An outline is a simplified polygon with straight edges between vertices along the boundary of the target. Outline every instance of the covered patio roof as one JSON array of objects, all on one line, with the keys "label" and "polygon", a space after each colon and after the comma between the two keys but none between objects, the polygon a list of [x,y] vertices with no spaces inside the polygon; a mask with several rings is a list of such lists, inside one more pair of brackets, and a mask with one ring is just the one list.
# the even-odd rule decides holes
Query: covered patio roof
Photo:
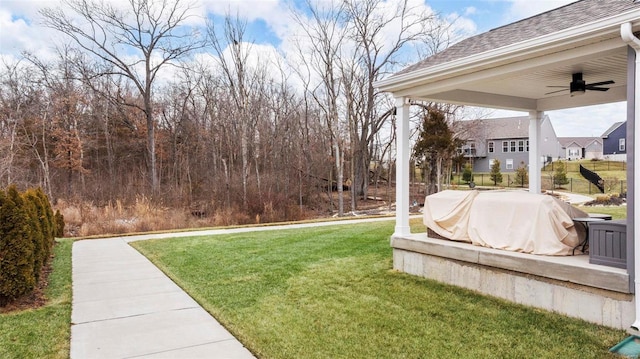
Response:
[{"label": "covered patio roof", "polygon": [[[620,26],[624,23],[633,22],[635,31],[638,24],[640,5],[632,0],[584,0],[519,21],[464,40],[444,50],[377,83],[379,90],[391,92],[396,96],[405,96],[414,99],[524,111],[545,111],[622,101],[626,100],[627,68],[627,45],[620,36]],[[551,88],[547,86],[568,86],[572,78],[572,73],[583,72],[584,80],[589,83],[611,80],[616,81],[607,92],[587,91],[584,95],[571,97],[569,91],[547,94],[559,88]]]},{"label": "covered patio roof", "polygon": [[[627,120],[628,202],[627,211],[627,240],[634,243],[635,258],[640,259],[640,238],[636,239],[634,224],[640,216],[634,209],[634,204],[640,201],[636,188],[640,187],[639,179],[634,176],[634,157],[640,158],[640,146],[634,146],[634,138],[640,135],[640,126],[635,126],[635,119],[640,117],[640,61],[640,40],[634,34],[640,31],[640,3],[633,0],[582,0],[466,39],[377,83],[377,89],[392,93],[396,99],[397,113],[397,180],[396,200],[397,208],[395,237],[408,234],[409,181],[408,177],[410,149],[409,132],[409,113],[410,99],[530,112],[529,128],[531,147],[529,156],[530,192],[540,192],[540,155],[538,150],[540,123],[545,111],[627,101],[627,113],[618,113],[618,121]],[[585,91],[571,93],[568,88],[574,74],[581,73],[586,84],[614,81],[599,87],[607,87],[608,91]],[[640,291],[640,265],[628,269],[635,272],[635,289]],[[633,327],[639,329],[640,301],[636,300],[636,320]],[[589,126],[587,113],[584,126]],[[557,86],[567,86],[566,91]]]}]

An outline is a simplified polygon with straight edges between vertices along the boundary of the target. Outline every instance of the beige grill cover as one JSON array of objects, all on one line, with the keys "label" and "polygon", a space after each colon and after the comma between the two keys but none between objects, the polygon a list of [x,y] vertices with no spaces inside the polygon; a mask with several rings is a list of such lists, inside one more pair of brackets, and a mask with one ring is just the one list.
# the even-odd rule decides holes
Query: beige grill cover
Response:
[{"label": "beige grill cover", "polygon": [[455,191],[447,190],[426,197],[424,208],[424,224],[439,235],[452,240],[469,242],[480,246],[534,254],[551,255],[571,255],[574,249],[584,237],[584,233],[577,234],[572,218],[589,216],[587,214],[549,195],[533,194],[522,191]]}]

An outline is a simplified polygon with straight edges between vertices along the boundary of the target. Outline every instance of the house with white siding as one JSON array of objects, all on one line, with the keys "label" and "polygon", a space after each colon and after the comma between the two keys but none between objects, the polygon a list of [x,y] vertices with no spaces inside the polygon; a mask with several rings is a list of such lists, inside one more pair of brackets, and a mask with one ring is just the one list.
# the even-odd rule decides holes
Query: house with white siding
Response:
[{"label": "house with white siding", "polygon": [[603,160],[603,144],[601,138],[593,137],[560,137],[558,139],[562,149],[560,157],[564,158],[568,160],[592,159]]}]

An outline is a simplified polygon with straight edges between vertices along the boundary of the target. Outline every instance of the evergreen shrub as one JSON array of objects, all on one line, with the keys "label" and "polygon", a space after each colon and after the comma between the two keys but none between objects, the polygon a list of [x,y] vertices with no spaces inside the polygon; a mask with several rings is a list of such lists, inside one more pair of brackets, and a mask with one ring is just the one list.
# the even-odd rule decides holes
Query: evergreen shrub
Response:
[{"label": "evergreen shrub", "polygon": [[41,189],[32,189],[20,193],[15,186],[10,186],[6,191],[0,190],[0,306],[4,306],[11,301],[32,292],[38,282],[42,268],[46,265],[51,254],[55,237],[58,233],[61,237],[64,226],[64,219],[58,212],[54,215],[48,198]]}]

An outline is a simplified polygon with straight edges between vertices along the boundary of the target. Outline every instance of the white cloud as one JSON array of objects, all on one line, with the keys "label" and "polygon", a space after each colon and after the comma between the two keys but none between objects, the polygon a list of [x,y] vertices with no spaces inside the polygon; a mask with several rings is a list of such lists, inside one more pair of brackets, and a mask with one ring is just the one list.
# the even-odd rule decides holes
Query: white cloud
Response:
[{"label": "white cloud", "polygon": [[474,15],[477,13],[477,9],[476,7],[470,6],[471,7],[466,7],[464,10],[463,16],[467,16]]},{"label": "white cloud", "polygon": [[202,0],[201,2],[207,12],[210,12],[215,14],[224,16],[227,15],[236,16],[236,14],[250,21],[260,18],[263,19],[272,18],[275,13],[281,6],[281,2],[278,0]]},{"label": "white cloud", "polygon": [[282,0],[201,0],[202,7],[205,13],[221,16],[225,16],[230,15],[233,19],[237,16],[250,22],[260,19],[266,22],[269,27],[280,37],[286,31],[287,26],[292,22],[288,15],[288,6],[286,2]]},{"label": "white cloud", "polygon": [[[54,47],[73,42],[68,37],[52,29],[46,28],[43,24],[43,19],[39,12],[45,8],[62,9],[66,16],[75,17],[76,13],[70,10],[65,10],[65,4],[58,0],[5,0],[0,2],[0,28],[3,36],[0,36],[0,54],[9,58],[20,58],[23,51],[29,52],[44,61],[53,60],[57,55]],[[189,17],[185,23],[189,25],[204,25],[202,5],[189,13]],[[108,0],[107,4],[122,10],[131,15],[130,6],[128,0]]]},{"label": "white cloud", "polygon": [[451,24],[450,30],[449,30],[451,38],[451,44],[455,43],[468,37],[476,34],[478,31],[477,25],[475,21],[465,15],[460,15],[456,12],[446,15],[445,21]]},{"label": "white cloud", "polygon": [[10,13],[15,16],[31,19],[37,18],[39,10],[46,7],[60,7],[60,0],[3,0],[0,4],[0,10],[6,11]]},{"label": "white cloud", "polygon": [[2,36],[0,36],[0,50],[3,56],[15,58],[20,58],[23,51],[29,52],[39,57],[44,59],[53,57],[55,53],[53,42],[60,41],[60,37],[50,33],[44,33],[42,28],[37,21],[37,11],[44,5],[51,4],[47,2],[36,2],[30,7],[20,2],[14,1],[0,2],[0,29],[2,29]]}]

